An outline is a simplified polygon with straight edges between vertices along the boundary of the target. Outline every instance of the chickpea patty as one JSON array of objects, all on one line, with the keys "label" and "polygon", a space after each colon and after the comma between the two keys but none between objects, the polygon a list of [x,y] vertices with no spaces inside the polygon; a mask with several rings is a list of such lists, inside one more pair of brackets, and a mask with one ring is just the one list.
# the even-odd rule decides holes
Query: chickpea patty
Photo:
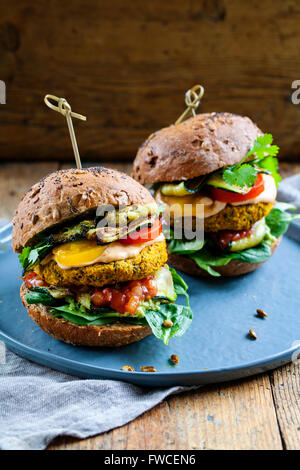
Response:
[{"label": "chickpea patty", "polygon": [[137,280],[152,275],[162,266],[167,262],[166,241],[154,243],[146,247],[134,258],[107,263],[98,263],[83,267],[67,269],[61,269],[53,259],[45,265],[39,265],[34,270],[47,282],[52,285],[61,286],[69,286],[73,285],[80,286],[93,286],[100,287],[105,285],[114,284],[131,280]]},{"label": "chickpea patty", "polygon": [[233,206],[229,204],[221,211],[217,214],[207,218],[204,222],[204,228],[206,232],[216,232],[222,230],[238,230],[249,229],[259,220],[268,215],[271,210],[273,205],[270,203],[259,203],[255,204],[249,204],[237,206]]}]

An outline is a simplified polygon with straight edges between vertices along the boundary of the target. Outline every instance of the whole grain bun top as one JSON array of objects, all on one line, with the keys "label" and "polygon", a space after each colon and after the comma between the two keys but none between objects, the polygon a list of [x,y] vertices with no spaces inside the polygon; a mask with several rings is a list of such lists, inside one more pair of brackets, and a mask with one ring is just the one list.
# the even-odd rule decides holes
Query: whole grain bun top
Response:
[{"label": "whole grain bun top", "polygon": [[20,251],[24,246],[29,245],[36,235],[48,228],[63,221],[80,215],[89,210],[95,209],[100,205],[110,204],[117,207],[122,205],[145,204],[155,202],[148,190],[126,174],[114,170],[101,167],[82,169],[71,169],[55,171],[39,181],[25,194],[16,211],[13,222],[12,244],[15,251]]},{"label": "whole grain bun top", "polygon": [[220,168],[238,163],[247,153],[257,137],[264,133],[247,117],[226,113],[205,113],[192,117],[180,124],[167,127],[160,130],[149,136],[139,149],[134,162],[133,177],[141,183],[167,182],[185,180],[210,173]]}]

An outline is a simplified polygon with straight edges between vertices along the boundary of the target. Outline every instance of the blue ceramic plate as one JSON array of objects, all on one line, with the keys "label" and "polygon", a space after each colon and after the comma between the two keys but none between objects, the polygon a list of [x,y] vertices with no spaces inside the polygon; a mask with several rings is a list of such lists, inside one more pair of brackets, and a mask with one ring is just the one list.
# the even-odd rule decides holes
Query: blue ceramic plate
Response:
[{"label": "blue ceramic plate", "polygon": [[[190,287],[191,303],[194,313],[193,324],[183,337],[171,339],[168,347],[153,336],[148,337],[141,341],[125,347],[114,349],[103,349],[76,347],[65,344],[50,337],[37,327],[28,316],[19,298],[20,270],[17,257],[9,248],[2,245],[0,256],[0,338],[16,353],[38,363],[78,376],[90,378],[105,378],[125,380],[139,385],[158,386],[205,384],[230,380],[267,371],[289,362],[293,353],[300,348],[300,323],[299,268],[300,244],[291,238],[285,237],[276,253],[268,262],[255,272],[239,278],[198,280],[188,276],[183,276]],[[123,365],[132,365],[138,372],[141,366],[155,366],[157,373],[127,372],[120,371]],[[262,320],[255,315],[257,307],[264,309],[270,316]],[[172,353],[179,355],[179,366],[172,366],[168,360]],[[258,340],[250,340],[247,335],[250,327],[256,331]],[[10,229],[0,235],[9,244]]]}]

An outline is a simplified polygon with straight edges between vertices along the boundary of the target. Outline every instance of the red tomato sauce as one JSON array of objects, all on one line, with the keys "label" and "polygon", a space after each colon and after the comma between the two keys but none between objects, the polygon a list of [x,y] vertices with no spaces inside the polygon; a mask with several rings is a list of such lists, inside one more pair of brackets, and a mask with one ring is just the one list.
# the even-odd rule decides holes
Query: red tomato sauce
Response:
[{"label": "red tomato sauce", "polygon": [[134,314],[139,306],[141,301],[155,297],[157,294],[157,284],[153,277],[148,277],[141,280],[135,280],[130,282],[118,289],[111,287],[98,288],[94,290],[91,296],[91,301],[95,307],[109,307],[120,313],[127,313]]},{"label": "red tomato sauce", "polygon": [[[91,291],[91,302],[96,307],[109,307],[120,313],[127,313],[134,314],[139,306],[141,301],[155,297],[157,294],[157,283],[153,277],[148,277],[141,280],[134,280],[127,283],[118,288],[110,287],[96,288]],[[49,284],[41,279],[34,271],[30,271],[23,279],[27,288],[48,286]],[[76,288],[70,289],[76,297],[76,293],[81,289]]]},{"label": "red tomato sauce", "polygon": [[246,237],[250,236],[251,232],[251,228],[247,230],[234,231],[224,230],[217,232],[211,232],[210,235],[211,237],[218,245],[223,250],[227,248],[231,242],[239,240]]},{"label": "red tomato sauce", "polygon": [[25,284],[27,288],[39,287],[43,287],[48,286],[48,283],[43,280],[40,276],[33,271],[29,271],[23,279],[23,277],[20,279],[24,280]]}]

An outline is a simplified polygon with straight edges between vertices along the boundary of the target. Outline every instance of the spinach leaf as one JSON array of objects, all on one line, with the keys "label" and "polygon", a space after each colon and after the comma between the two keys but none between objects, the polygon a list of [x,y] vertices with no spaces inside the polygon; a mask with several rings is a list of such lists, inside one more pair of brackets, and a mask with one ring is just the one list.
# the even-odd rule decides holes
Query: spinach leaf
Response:
[{"label": "spinach leaf", "polygon": [[184,295],[186,298],[187,304],[189,307],[189,296],[187,292],[188,288],[188,286],[181,276],[177,273],[175,269],[171,267],[169,267],[172,276],[175,293],[178,295]]},{"label": "spinach leaf", "polygon": [[188,254],[192,254],[202,249],[205,243],[205,241],[196,239],[190,240],[179,240],[172,238],[169,244],[169,248],[170,252],[176,254],[180,255],[182,254],[186,255]]},{"label": "spinach leaf", "polygon": [[277,238],[282,235],[286,232],[288,228],[290,223],[294,220],[300,218],[300,214],[291,214],[286,210],[296,210],[296,207],[291,204],[279,202],[277,202],[276,205],[270,212],[266,218],[266,222],[269,227],[271,231],[271,234]]},{"label": "spinach leaf", "polygon": [[[149,310],[151,309],[145,311],[145,317],[155,336],[163,341],[167,345],[170,338],[173,337],[178,337],[183,335],[192,322],[193,314],[190,307],[170,303],[168,304],[161,304],[158,310]],[[164,327],[164,320],[170,320],[174,324],[170,327]]]},{"label": "spinach leaf", "polygon": [[90,315],[81,315],[77,312],[71,310],[67,308],[53,308],[50,313],[55,317],[63,318],[66,320],[79,325],[99,325],[112,324],[116,322],[120,322],[124,323],[142,325],[147,325],[147,321],[143,318],[138,318],[120,317],[119,315],[113,316],[106,316],[100,315],[96,316]]},{"label": "spinach leaf", "polygon": [[28,304],[32,304],[41,303],[46,306],[55,306],[59,304],[59,301],[53,297],[47,292],[37,291],[39,290],[31,290],[26,294],[25,299]]},{"label": "spinach leaf", "polygon": [[192,258],[200,268],[206,271],[213,276],[218,277],[221,275],[211,267],[213,266],[215,267],[219,266],[223,266],[229,263],[231,259],[229,254],[225,253],[220,253],[217,247],[216,247],[211,244],[206,244],[208,245],[198,252],[190,256],[191,260]]},{"label": "spinach leaf", "polygon": [[70,304],[65,304],[61,306],[56,307],[52,310],[54,310],[59,313],[63,316],[65,314],[70,314],[74,316],[79,317],[86,320],[92,321],[97,320],[100,316],[101,318],[101,314],[95,315],[89,314],[84,307],[80,306],[76,303],[74,307]]},{"label": "spinach leaf", "polygon": [[271,252],[270,245],[273,243],[269,243],[268,240],[264,240],[263,242],[256,246],[248,249],[236,252],[220,252],[216,246],[209,245],[209,249],[204,249],[199,252],[189,257],[194,260],[198,266],[206,271],[213,276],[218,277],[221,275],[212,268],[214,267],[223,266],[229,263],[232,259],[243,261],[241,262],[253,263],[264,262],[271,256]]},{"label": "spinach leaf", "polygon": [[272,254],[270,246],[270,244],[263,241],[258,245],[254,247],[244,250],[237,252],[231,253],[230,255],[231,259],[234,259],[249,263],[256,263],[265,262]]},{"label": "spinach leaf", "polygon": [[100,317],[96,320],[89,323],[90,325],[94,325],[111,324],[118,322],[131,324],[134,325],[140,325],[147,326],[148,324],[145,318],[141,318],[133,317],[132,318],[128,317],[123,317],[117,316],[115,317]]},{"label": "spinach leaf", "polygon": [[61,312],[56,309],[51,309],[51,314],[55,317],[63,318],[64,319],[78,325],[87,325],[91,323],[86,319],[79,316],[77,316],[67,311]]}]

